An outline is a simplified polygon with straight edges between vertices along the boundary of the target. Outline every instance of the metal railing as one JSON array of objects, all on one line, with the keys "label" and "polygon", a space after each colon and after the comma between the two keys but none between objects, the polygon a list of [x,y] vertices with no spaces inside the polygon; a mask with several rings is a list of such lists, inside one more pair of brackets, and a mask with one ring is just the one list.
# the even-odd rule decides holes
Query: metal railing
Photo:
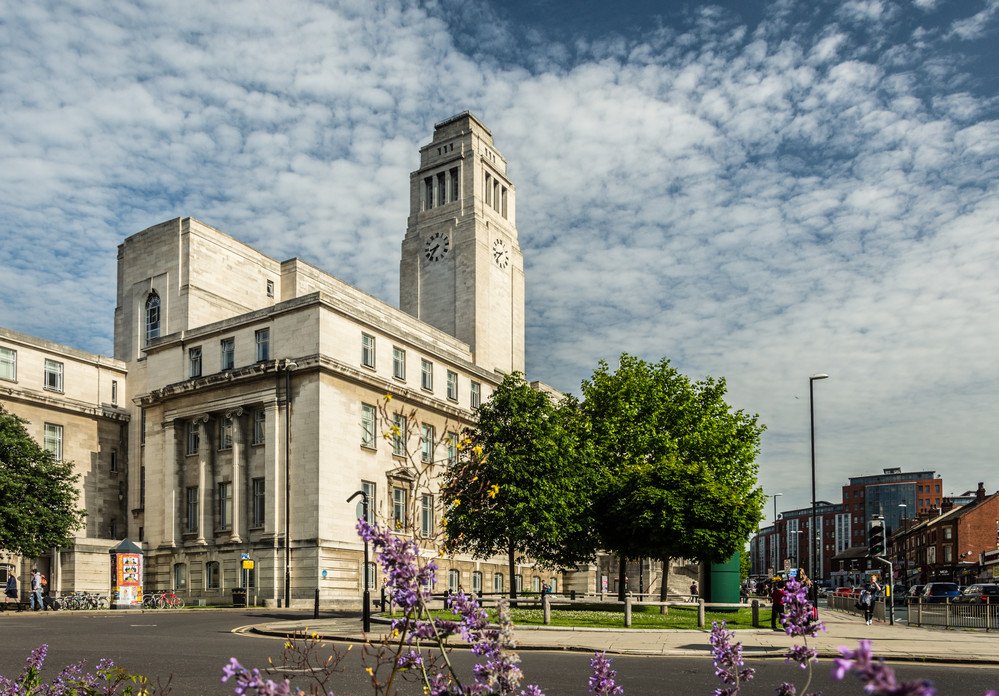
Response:
[{"label": "metal railing", "polygon": [[910,625],[921,626],[935,626],[949,628],[999,630],[999,603],[970,603],[962,602],[952,603],[948,597],[945,602],[939,603],[913,602],[908,605],[908,621]]},{"label": "metal railing", "polygon": [[[864,612],[860,605],[858,597],[831,594],[826,596],[828,608],[855,614],[863,616]],[[885,601],[881,598],[877,598],[873,606],[873,617],[880,621],[885,621],[887,616]]]}]

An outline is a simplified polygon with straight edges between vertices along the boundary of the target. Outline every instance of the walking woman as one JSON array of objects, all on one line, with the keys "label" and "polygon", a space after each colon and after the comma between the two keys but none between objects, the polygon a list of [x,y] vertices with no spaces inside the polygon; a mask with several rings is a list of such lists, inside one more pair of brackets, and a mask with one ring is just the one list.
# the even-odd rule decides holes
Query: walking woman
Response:
[{"label": "walking woman", "polygon": [[875,574],[860,593],[859,603],[864,612],[864,618],[867,625],[872,625],[874,606],[877,595],[882,589]]}]

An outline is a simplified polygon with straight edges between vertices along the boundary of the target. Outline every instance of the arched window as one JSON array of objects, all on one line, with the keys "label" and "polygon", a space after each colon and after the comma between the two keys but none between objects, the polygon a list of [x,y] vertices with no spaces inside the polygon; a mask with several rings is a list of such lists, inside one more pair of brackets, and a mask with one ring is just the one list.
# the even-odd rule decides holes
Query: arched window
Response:
[{"label": "arched window", "polygon": [[160,299],[157,293],[153,290],[148,297],[145,305],[146,317],[146,340],[147,342],[160,336]]}]

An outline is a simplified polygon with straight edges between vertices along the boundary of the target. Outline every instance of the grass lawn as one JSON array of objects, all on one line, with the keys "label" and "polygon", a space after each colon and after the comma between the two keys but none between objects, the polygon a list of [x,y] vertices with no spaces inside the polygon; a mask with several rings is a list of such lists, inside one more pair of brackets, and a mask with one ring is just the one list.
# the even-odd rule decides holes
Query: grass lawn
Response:
[{"label": "grass lawn", "polygon": [[[551,626],[572,627],[624,628],[624,605],[603,604],[583,605],[576,604],[570,609],[553,607]],[[697,607],[691,604],[691,607],[670,607],[667,615],[661,615],[658,607],[633,607],[631,628],[694,630],[702,630],[697,628]],[[705,631],[709,630],[713,621],[724,621],[730,630],[752,629],[752,610],[747,607],[734,612],[717,612],[707,611],[705,615]],[[512,608],[511,615],[514,625],[543,625],[543,614],[540,608],[522,609]],[[760,608],[760,626],[769,626],[770,615],[769,610]],[[437,618],[454,619],[449,611],[435,610],[430,613]],[[495,608],[487,608],[490,621],[496,621]]]}]

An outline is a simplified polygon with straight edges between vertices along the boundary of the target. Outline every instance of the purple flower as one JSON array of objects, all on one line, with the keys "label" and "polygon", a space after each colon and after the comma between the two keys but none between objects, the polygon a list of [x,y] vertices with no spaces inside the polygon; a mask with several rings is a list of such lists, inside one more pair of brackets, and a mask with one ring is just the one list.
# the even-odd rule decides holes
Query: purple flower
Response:
[{"label": "purple flower", "polygon": [[826,631],[825,627],[821,622],[813,621],[813,606],[808,597],[808,587],[791,578],[787,582],[783,591],[784,599],[784,610],[781,616],[781,622],[789,636],[798,636],[813,637],[821,630]]},{"label": "purple flower", "polygon": [[837,680],[842,680],[848,672],[854,672],[864,685],[864,691],[875,696],[935,696],[936,690],[930,681],[922,680],[907,682],[898,682],[894,670],[887,666],[881,658],[874,659],[870,640],[861,640],[856,651],[840,646],[841,657],[834,660],[833,677]]},{"label": "purple flower", "polygon": [[227,665],[223,667],[222,684],[233,678],[236,683],[234,689],[234,696],[299,696],[305,693],[298,689],[293,689],[289,681],[285,680],[281,683],[263,679],[258,669],[246,670],[234,656]]},{"label": "purple flower", "polygon": [[393,602],[401,607],[406,613],[425,605],[430,599],[430,589],[435,581],[436,563],[432,560],[423,565],[419,564],[419,546],[413,541],[402,538],[387,529],[383,529],[359,519],[357,525],[358,534],[375,548],[386,579],[386,584]]},{"label": "purple flower", "polygon": [[590,662],[591,673],[588,690],[598,696],[621,696],[625,693],[623,687],[616,684],[617,671],[612,669],[610,660],[606,657],[606,653],[596,653]]},{"label": "purple flower", "polygon": [[715,696],[735,696],[740,693],[741,683],[750,681],[756,671],[750,668],[745,668],[741,642],[731,643],[735,632],[725,629],[725,622],[713,622],[710,636],[715,674],[724,683],[732,688],[719,688],[714,691]]}]

